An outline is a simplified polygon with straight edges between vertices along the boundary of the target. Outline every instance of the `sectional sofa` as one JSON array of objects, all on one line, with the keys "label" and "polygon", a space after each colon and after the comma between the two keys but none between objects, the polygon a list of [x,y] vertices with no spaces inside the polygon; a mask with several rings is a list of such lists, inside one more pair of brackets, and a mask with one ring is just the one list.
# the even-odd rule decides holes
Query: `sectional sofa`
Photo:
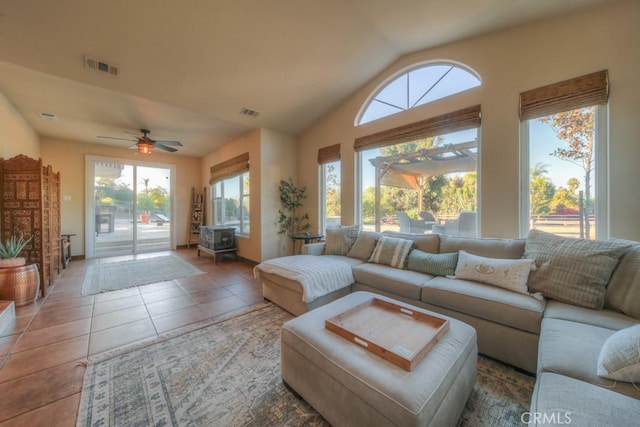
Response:
[{"label": "sectional sofa", "polygon": [[501,239],[454,237],[436,234],[422,235],[387,232],[359,232],[356,226],[327,231],[327,241],[304,246],[303,256],[313,263],[313,256],[348,264],[353,274],[353,284],[329,292],[313,300],[304,300],[304,290],[294,277],[256,267],[266,298],[297,315],[354,291],[362,290],[381,294],[461,320],[477,330],[479,352],[535,374],[537,378],[530,411],[522,420],[528,424],[633,425],[640,417],[640,243],[620,240],[604,242],[565,238],[533,230],[526,239]]}]

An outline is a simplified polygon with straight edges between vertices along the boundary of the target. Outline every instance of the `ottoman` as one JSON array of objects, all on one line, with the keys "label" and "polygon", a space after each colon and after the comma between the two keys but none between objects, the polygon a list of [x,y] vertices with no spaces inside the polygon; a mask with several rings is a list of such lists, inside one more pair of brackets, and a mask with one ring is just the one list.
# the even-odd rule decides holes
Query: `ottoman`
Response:
[{"label": "ottoman", "polygon": [[404,305],[415,311],[415,307],[370,292],[355,292],[289,321],[282,327],[281,370],[283,381],[311,405],[330,423],[335,426],[455,426],[475,383],[477,359],[477,344],[475,328],[449,317],[450,329],[411,372],[407,371],[326,329],[325,320],[373,297]]}]

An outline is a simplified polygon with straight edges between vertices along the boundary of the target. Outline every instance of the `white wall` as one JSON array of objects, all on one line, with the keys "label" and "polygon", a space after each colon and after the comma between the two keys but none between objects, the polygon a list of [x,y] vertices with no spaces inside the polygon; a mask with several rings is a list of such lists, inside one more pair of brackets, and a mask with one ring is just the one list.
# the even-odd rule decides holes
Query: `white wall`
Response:
[{"label": "white wall", "polygon": [[0,158],[8,159],[20,154],[36,159],[40,158],[40,141],[39,136],[7,99],[1,92],[0,94]]},{"label": "white wall", "polygon": [[[514,237],[519,235],[519,134],[518,101],[520,92],[608,68],[611,88],[609,101],[610,165],[610,207],[611,236],[640,240],[640,191],[637,162],[640,157],[640,120],[636,117],[640,100],[640,48],[637,42],[640,38],[640,1],[622,1],[610,3],[580,12],[411,54],[401,58],[303,133],[298,140],[299,184],[309,187],[309,201],[318,201],[317,149],[332,144],[341,143],[342,167],[342,199],[343,225],[355,222],[355,155],[352,142],[357,137],[477,104],[482,106],[480,161],[480,223],[482,236]],[[354,127],[354,118],[367,97],[384,80],[416,62],[439,60],[458,61],[480,73],[483,83],[479,88],[358,127]],[[312,221],[317,224],[317,202],[313,202]]]}]

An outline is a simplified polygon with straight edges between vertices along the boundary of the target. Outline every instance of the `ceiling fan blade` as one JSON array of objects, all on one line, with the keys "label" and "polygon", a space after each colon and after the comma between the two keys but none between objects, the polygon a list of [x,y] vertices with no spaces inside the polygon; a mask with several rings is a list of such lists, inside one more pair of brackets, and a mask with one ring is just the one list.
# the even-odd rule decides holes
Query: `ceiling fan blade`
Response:
[{"label": "ceiling fan blade", "polygon": [[156,148],[164,150],[170,152],[174,152],[178,151],[177,149],[170,147],[164,145],[159,143],[156,143],[155,146]]},{"label": "ceiling fan blade", "polygon": [[177,141],[159,140],[155,140],[156,143],[159,143],[167,145],[179,146],[182,147],[183,145],[181,142]]},{"label": "ceiling fan blade", "polygon": [[124,132],[132,135],[136,137],[137,138],[142,138],[139,134],[139,133],[127,130],[124,130]]},{"label": "ceiling fan blade", "polygon": [[123,138],[110,137],[104,136],[97,136],[98,138],[107,139],[119,140],[130,141],[136,141],[134,140]]},{"label": "ceiling fan blade", "polygon": [[136,150],[138,149],[137,144],[135,144],[130,146],[129,145],[128,149],[136,149]]}]

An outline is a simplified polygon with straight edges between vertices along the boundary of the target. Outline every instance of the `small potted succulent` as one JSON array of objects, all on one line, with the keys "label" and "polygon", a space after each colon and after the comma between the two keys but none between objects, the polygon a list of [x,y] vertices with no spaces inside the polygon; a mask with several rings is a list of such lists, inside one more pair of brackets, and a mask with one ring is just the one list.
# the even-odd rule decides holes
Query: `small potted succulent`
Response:
[{"label": "small potted succulent", "polygon": [[33,236],[26,240],[24,239],[22,235],[18,236],[13,235],[5,242],[0,242],[0,268],[6,268],[23,266],[26,262],[25,258],[18,256],[33,238]]}]

